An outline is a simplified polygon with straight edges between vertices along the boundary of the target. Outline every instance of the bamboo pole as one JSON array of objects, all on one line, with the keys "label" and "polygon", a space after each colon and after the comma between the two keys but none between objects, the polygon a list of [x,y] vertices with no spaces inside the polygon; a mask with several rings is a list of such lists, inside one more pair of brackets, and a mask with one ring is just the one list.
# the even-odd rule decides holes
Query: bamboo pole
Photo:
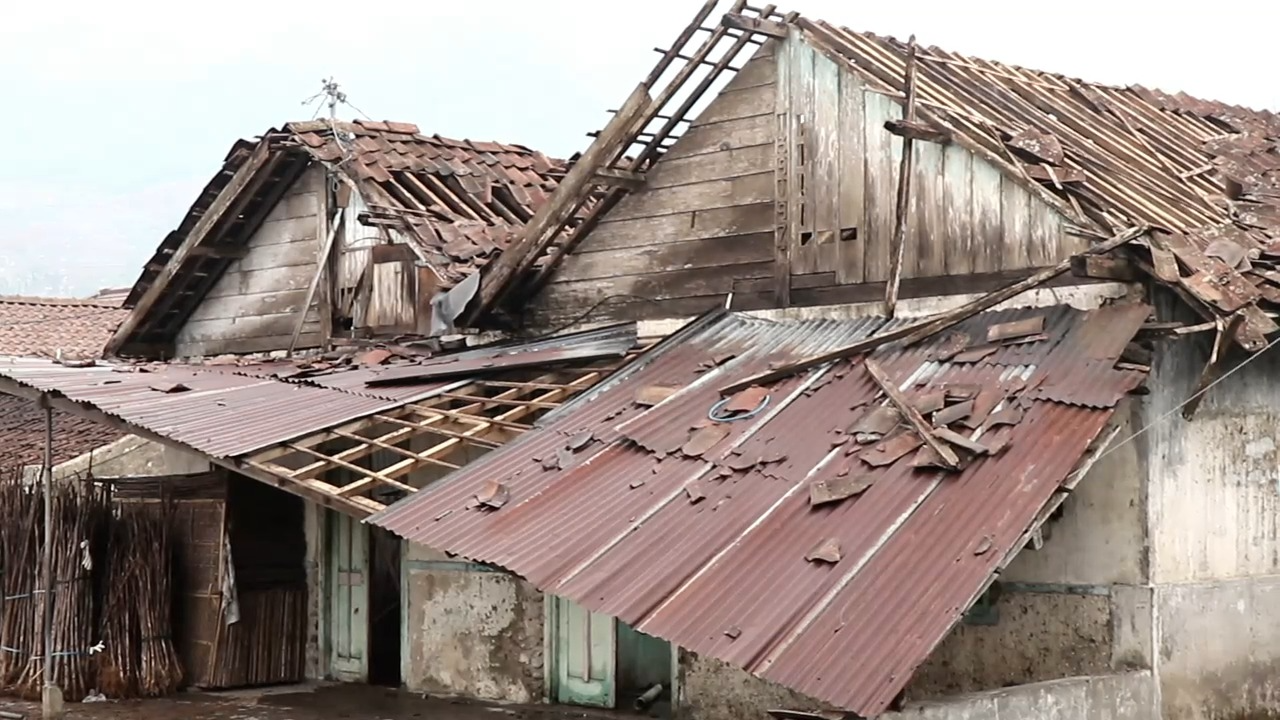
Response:
[{"label": "bamboo pole", "polygon": [[46,397],[42,397],[45,414],[45,443],[42,473],[44,506],[43,521],[44,542],[42,563],[43,609],[42,633],[43,639],[42,668],[43,687],[42,696],[42,717],[48,720],[62,717],[64,713],[61,691],[53,682],[53,633],[54,585],[52,570],[54,548],[52,495],[53,473],[53,423],[52,408]]}]

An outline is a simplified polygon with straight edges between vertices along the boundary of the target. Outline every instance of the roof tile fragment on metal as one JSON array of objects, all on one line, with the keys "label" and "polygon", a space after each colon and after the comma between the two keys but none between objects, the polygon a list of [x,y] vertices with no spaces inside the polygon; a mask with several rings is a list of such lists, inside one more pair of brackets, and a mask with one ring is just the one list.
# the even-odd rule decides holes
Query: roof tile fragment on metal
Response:
[{"label": "roof tile fragment on metal", "polygon": [[[540,432],[527,434],[375,516],[371,522],[425,546],[507,568],[547,591],[616,617],[640,630],[867,717],[881,713],[989,581],[1089,449],[1132,384],[1135,370],[1114,367],[1149,312],[1140,305],[1087,311],[1061,307],[986,312],[909,348],[886,346],[871,355],[907,400],[952,423],[937,432],[962,435],[965,463],[959,471],[935,469],[920,441],[901,443],[908,434],[858,357],[722,399],[717,389],[766,369],[867,338],[891,325],[884,320],[773,322],[732,314],[703,316],[546,421]],[[1044,328],[1033,341],[1019,335],[985,358],[963,364],[939,357],[1001,335],[1010,323]],[[497,510],[477,500],[496,492],[505,499]]]}]

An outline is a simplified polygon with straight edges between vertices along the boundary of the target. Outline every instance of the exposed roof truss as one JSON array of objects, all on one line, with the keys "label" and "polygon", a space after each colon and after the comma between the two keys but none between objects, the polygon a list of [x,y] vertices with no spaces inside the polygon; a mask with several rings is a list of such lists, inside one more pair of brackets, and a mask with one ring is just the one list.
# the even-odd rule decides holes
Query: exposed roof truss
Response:
[{"label": "exposed roof truss", "polygon": [[429,399],[347,423],[238,458],[236,462],[258,476],[266,475],[278,480],[281,487],[305,495],[322,495],[327,501],[322,504],[359,517],[372,514],[487,451],[498,447],[534,427],[535,421],[599,382],[628,359],[614,359],[572,367],[541,369],[459,382]]}]

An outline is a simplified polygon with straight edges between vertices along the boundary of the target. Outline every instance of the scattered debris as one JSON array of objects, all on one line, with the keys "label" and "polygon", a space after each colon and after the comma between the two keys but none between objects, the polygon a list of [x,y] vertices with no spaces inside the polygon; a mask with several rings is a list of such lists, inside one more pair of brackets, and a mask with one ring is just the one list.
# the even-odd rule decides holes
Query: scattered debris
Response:
[{"label": "scattered debris", "polygon": [[636,393],[635,398],[635,403],[641,406],[650,407],[660,403],[676,393],[680,388],[672,386],[655,385],[640,388]]},{"label": "scattered debris", "polygon": [[766,401],[769,395],[768,389],[761,386],[752,386],[733,395],[723,407],[725,412],[738,414],[754,412]]},{"label": "scattered debris", "polygon": [[869,359],[864,362],[864,366],[875,382],[899,411],[914,428],[923,441],[939,458],[948,467],[955,468],[959,467],[959,458],[951,449],[932,435],[932,428],[907,400],[889,379],[884,370],[873,360]]},{"label": "scattered debris", "polygon": [[729,429],[721,424],[703,426],[695,430],[689,438],[680,449],[681,453],[687,457],[699,457],[723,440],[729,433]]},{"label": "scattered debris", "polygon": [[951,405],[936,412],[932,417],[933,423],[937,426],[946,426],[969,417],[973,412],[975,405],[975,401],[971,400],[966,401]]},{"label": "scattered debris", "polygon": [[832,564],[838,563],[841,559],[841,551],[839,542],[835,539],[831,538],[827,538],[822,541],[805,555],[805,560],[812,562],[818,562]]},{"label": "scattered debris", "polygon": [[869,451],[862,453],[859,457],[868,464],[874,467],[889,465],[920,447],[924,443],[917,434],[908,430],[905,430],[879,443]]},{"label": "scattered debris", "polygon": [[994,544],[994,540],[992,536],[988,535],[980,539],[978,544],[973,551],[973,556],[980,556],[985,554],[993,548]]},{"label": "scattered debris", "polygon": [[684,489],[691,504],[696,504],[703,500],[707,497],[702,485],[699,481],[695,480],[687,483]]},{"label": "scattered debris", "polygon": [[724,635],[730,638],[735,640],[741,636],[742,632],[740,628],[736,626],[731,626],[724,631]]},{"label": "scattered debris", "polygon": [[384,348],[376,348],[363,353],[358,358],[358,364],[367,366],[381,365],[391,358],[395,354],[391,351]]},{"label": "scattered debris", "polygon": [[475,495],[476,501],[481,505],[494,509],[499,509],[507,503],[510,497],[509,489],[502,482],[491,479],[486,481],[481,491]]},{"label": "scattered debris", "polygon": [[161,393],[170,394],[185,392],[191,390],[190,387],[180,382],[171,382],[167,383],[157,383],[150,386],[150,389]]},{"label": "scattered debris", "polygon": [[902,419],[901,415],[897,409],[892,406],[878,406],[861,418],[846,431],[853,436],[855,442],[863,445],[875,442],[882,438],[898,426]]},{"label": "scattered debris", "polygon": [[588,430],[576,434],[571,437],[568,442],[567,447],[571,452],[576,452],[587,446],[594,438],[593,432]]},{"label": "scattered debris", "polygon": [[810,486],[809,501],[811,506],[818,506],[843,500],[860,495],[870,488],[874,483],[874,479],[866,476],[856,476],[846,470],[845,473],[834,478],[824,479],[813,482]]},{"label": "scattered debris", "polygon": [[1040,335],[1043,331],[1045,318],[1042,314],[1026,319],[991,325],[988,329],[986,339],[988,343],[1000,342],[1029,336]]}]

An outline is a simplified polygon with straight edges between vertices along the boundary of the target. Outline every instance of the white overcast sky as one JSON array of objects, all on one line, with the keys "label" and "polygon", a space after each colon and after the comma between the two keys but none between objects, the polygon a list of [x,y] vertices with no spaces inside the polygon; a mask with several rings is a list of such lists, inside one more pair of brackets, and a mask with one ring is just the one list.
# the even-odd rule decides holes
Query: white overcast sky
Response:
[{"label": "white overcast sky", "polygon": [[[667,45],[692,16],[701,0],[541,0],[422,0],[418,2],[271,3],[230,0],[205,4],[66,1],[16,4],[0,23],[0,124],[9,160],[0,165],[0,294],[42,292],[85,294],[106,285],[128,285],[167,231],[173,228],[237,137],[251,137],[289,120],[308,119],[312,111],[301,104],[332,74],[355,106],[373,118],[413,122],[430,134],[521,143],[561,157],[586,148],[585,132],[597,129],[658,58],[653,48]],[[1280,109],[1280,85],[1271,77],[1280,3],[1250,0],[1214,8],[1189,4],[1100,0],[1036,3],[1014,0],[916,0],[910,3],[800,0],[780,7],[863,30],[904,37],[914,32],[922,44],[1107,83],[1138,84],[1256,107]]]}]

